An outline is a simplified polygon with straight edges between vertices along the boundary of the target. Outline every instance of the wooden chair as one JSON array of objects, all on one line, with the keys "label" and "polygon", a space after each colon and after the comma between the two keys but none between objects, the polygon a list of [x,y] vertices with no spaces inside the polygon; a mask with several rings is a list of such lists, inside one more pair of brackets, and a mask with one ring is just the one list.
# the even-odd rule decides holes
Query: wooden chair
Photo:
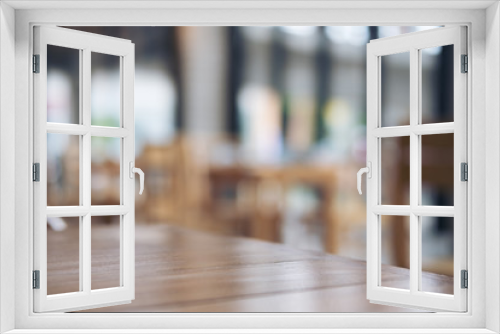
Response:
[{"label": "wooden chair", "polygon": [[182,154],[179,139],[176,139],[168,145],[145,145],[142,155],[136,159],[136,166],[142,169],[147,176],[145,179],[145,189],[147,189],[141,197],[140,202],[136,203],[137,207],[136,212],[137,216],[146,221],[152,223],[160,223],[183,224],[184,192],[185,188],[183,187],[184,175]]}]

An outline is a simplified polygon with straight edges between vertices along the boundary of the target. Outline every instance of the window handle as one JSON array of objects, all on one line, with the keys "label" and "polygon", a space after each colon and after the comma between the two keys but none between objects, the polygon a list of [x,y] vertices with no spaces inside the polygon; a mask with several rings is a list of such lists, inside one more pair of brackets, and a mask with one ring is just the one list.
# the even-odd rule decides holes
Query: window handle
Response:
[{"label": "window handle", "polygon": [[371,172],[371,162],[367,162],[367,167],[363,168],[360,169],[357,173],[357,189],[360,195],[361,194],[362,194],[361,186],[362,180],[361,181],[363,173],[367,173],[367,178],[369,178],[370,179],[372,175]]},{"label": "window handle", "polygon": [[132,179],[134,179],[134,173],[135,173],[139,174],[140,180],[140,190],[139,192],[140,196],[143,192],[144,188],[144,172],[139,168],[134,167],[134,163],[132,160],[129,164],[129,177]]}]

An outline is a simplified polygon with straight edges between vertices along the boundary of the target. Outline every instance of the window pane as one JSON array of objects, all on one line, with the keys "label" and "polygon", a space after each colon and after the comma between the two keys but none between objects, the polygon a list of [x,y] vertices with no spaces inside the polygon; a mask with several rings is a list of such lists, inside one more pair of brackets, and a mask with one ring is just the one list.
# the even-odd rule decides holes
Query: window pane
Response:
[{"label": "window pane", "polygon": [[421,251],[422,259],[422,276],[421,291],[441,293],[453,294],[453,283],[454,265],[453,261],[454,243],[454,219],[450,217],[421,217],[421,225],[422,247]]},{"label": "window pane", "polygon": [[79,154],[79,149],[80,141],[78,135],[52,134],[48,133],[47,136],[47,206],[53,206],[80,205],[79,190],[80,171],[79,164],[80,159]]},{"label": "window pane", "polygon": [[409,163],[410,139],[408,135],[404,137],[381,138],[381,191],[382,199],[381,203],[384,205],[409,205],[409,195],[410,187],[409,176],[410,172]]},{"label": "window pane", "polygon": [[91,272],[91,286],[92,290],[105,288],[120,287],[120,249],[121,245],[120,220],[121,216],[92,216],[91,221]]},{"label": "window pane", "polygon": [[421,51],[421,62],[422,84],[421,88],[422,104],[422,123],[454,122],[454,76],[453,45],[423,49]]},{"label": "window pane", "polygon": [[409,52],[384,56],[381,57],[381,122],[383,127],[405,125],[409,125],[410,99],[410,59]]},{"label": "window pane", "polygon": [[121,201],[120,196],[120,178],[121,142],[121,138],[101,137],[91,137],[91,144],[91,205],[120,205]]},{"label": "window pane", "polygon": [[80,265],[80,240],[79,235],[80,217],[66,217],[62,218],[56,217],[47,217],[47,295],[74,292],[80,291],[79,271]]},{"label": "window pane", "polygon": [[121,95],[120,76],[120,57],[116,56],[92,52],[91,57],[91,117],[91,125],[118,127],[120,126]]},{"label": "window pane", "polygon": [[79,115],[79,60],[80,50],[50,45],[47,45],[47,121],[50,122],[78,124],[80,120]]},{"label": "window pane", "polygon": [[381,220],[381,254],[382,258],[381,273],[381,286],[405,289],[410,289],[409,266],[409,248],[410,240],[409,235],[410,231],[409,226],[409,216],[380,216]]},{"label": "window pane", "polygon": [[454,144],[454,134],[440,134],[438,135],[427,135],[421,136],[422,150],[421,148],[422,160],[422,205],[453,206],[454,204]]}]

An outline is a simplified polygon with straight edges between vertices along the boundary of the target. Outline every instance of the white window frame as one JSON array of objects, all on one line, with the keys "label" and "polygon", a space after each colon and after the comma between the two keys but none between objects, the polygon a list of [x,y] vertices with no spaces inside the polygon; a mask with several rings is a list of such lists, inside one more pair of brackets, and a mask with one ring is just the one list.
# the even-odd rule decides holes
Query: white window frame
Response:
[{"label": "white window frame", "polygon": [[[0,239],[0,332],[15,330],[11,333],[34,333],[49,329],[51,333],[68,333],[83,329],[90,333],[103,333],[115,329],[127,329],[127,333],[145,333],[164,328],[163,332],[179,332],[181,328],[196,328],[192,332],[235,332],[235,328],[254,328],[253,332],[354,332],[415,333],[411,328],[419,328],[421,333],[490,333],[500,331],[500,247],[500,208],[500,174],[498,168],[500,161],[500,97],[500,14],[497,1],[437,1],[431,2],[333,1],[205,2],[136,2],[90,1],[66,2],[42,1],[5,1],[0,4],[0,133]],[[60,25],[215,25],[446,25],[459,24],[468,26],[469,40],[468,111],[468,129],[469,173],[468,236],[469,267],[468,313],[398,314],[340,314],[326,313],[304,314],[86,314],[33,314],[33,292],[31,288],[33,211],[31,174],[33,121],[32,116],[32,77],[30,71],[32,48],[32,26],[37,24]],[[119,9],[120,4],[133,9]],[[62,6],[86,9],[57,8]]]}]

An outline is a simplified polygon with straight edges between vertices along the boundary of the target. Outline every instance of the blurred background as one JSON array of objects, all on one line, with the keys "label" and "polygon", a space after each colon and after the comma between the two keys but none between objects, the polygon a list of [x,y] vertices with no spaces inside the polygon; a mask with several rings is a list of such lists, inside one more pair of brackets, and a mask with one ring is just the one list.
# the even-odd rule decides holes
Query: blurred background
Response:
[{"label": "blurred background", "polygon": [[[366,259],[366,216],[365,197],[358,194],[356,188],[356,171],[365,166],[366,146],[366,44],[372,40],[436,27],[369,26],[298,26],[256,27],[70,27],[79,30],[131,40],[135,44],[136,66],[135,95],[136,165],[146,173],[144,194],[136,197],[136,225],[168,224],[219,234],[261,239],[303,249],[331,253],[358,259]],[[453,48],[440,47],[424,50],[422,54],[422,122],[453,121],[452,60]],[[75,122],[78,118],[78,54],[67,55],[75,50],[52,47],[48,79],[48,122]],[[78,138],[48,134],[48,205],[79,205],[78,170]],[[439,135],[423,141],[423,178],[422,203],[432,205],[453,205],[453,180],[449,178],[453,151],[453,135]],[[119,61],[114,57],[93,53],[92,58],[92,125],[120,126]],[[403,54],[385,57],[382,61],[382,124],[392,126],[409,124],[409,58]],[[111,138],[92,138],[92,205],[119,204],[120,140]],[[383,204],[409,204],[409,139],[402,137],[384,139],[382,143]],[[422,265],[424,270],[449,275],[453,273],[453,224],[442,218],[427,218],[422,227],[423,253]],[[385,217],[382,221],[383,253],[384,263],[408,268],[408,227],[400,222],[404,217]],[[102,224],[111,226],[120,220],[103,217]],[[59,90],[64,89],[64,94],[50,94]]]}]

